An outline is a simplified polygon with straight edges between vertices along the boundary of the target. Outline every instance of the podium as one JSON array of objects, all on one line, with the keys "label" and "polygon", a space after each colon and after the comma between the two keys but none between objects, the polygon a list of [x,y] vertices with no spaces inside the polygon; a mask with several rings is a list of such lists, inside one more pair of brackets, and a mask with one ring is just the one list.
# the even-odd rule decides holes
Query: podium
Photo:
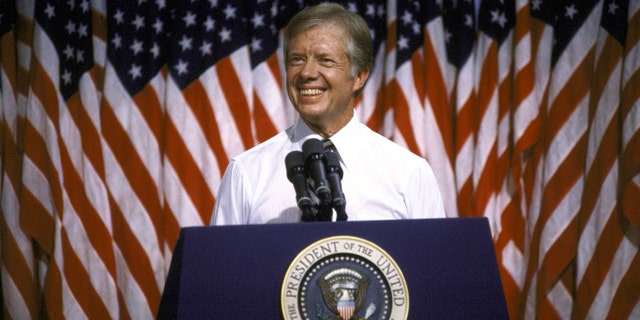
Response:
[{"label": "podium", "polygon": [[[438,219],[348,222],[326,222],[287,224],[200,227],[184,227],[175,248],[158,313],[158,319],[282,319],[287,312],[282,305],[286,285],[299,290],[298,284],[285,284],[287,277],[300,278],[293,273],[295,260],[306,266],[304,250],[326,238],[346,236],[362,240],[385,252],[399,269],[404,279],[403,294],[407,295],[408,312],[404,317],[411,319],[509,319],[487,218],[446,218]],[[389,269],[382,265],[386,258],[370,262],[379,274],[389,274]],[[392,289],[388,292],[391,300],[399,290],[395,290],[393,279],[389,278],[384,281]],[[383,309],[379,307],[369,319],[376,319]],[[306,256],[309,264],[315,259],[309,251]],[[321,258],[319,252],[314,250],[316,258]],[[377,282],[371,281],[370,287]]]}]

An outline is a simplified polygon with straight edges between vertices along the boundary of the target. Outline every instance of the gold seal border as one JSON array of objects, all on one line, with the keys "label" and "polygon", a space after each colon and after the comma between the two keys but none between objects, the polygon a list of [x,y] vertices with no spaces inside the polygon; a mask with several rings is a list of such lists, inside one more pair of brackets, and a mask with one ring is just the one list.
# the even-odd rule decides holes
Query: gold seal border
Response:
[{"label": "gold seal border", "polygon": [[[296,295],[299,290],[302,280],[309,271],[312,265],[320,260],[330,256],[347,253],[359,256],[379,268],[377,262],[370,260],[370,256],[362,252],[352,251],[342,248],[318,258],[317,260],[313,261],[303,270],[298,279],[294,276],[295,268],[302,264],[302,259],[309,254],[314,254],[313,250],[318,248],[322,245],[340,241],[358,243],[367,246],[376,251],[392,266],[398,277],[403,291],[402,296],[405,302],[402,307],[396,307],[392,301],[390,316],[394,316],[397,312],[402,312],[402,319],[407,319],[409,308],[409,293],[406,281],[401,269],[392,257],[384,250],[379,246],[371,241],[359,237],[347,235],[337,235],[324,238],[316,241],[306,247],[293,259],[286,272],[281,287],[280,302],[282,315],[285,320],[298,320],[302,319],[298,302],[298,297],[291,297],[287,296],[287,292],[291,290],[288,286],[290,279],[295,279],[299,282],[296,291]],[[286,302],[295,299],[294,310],[290,310],[290,308]],[[388,283],[390,279],[381,271],[381,275]],[[391,319],[397,319],[392,317]],[[394,310],[401,309],[398,311]]]}]

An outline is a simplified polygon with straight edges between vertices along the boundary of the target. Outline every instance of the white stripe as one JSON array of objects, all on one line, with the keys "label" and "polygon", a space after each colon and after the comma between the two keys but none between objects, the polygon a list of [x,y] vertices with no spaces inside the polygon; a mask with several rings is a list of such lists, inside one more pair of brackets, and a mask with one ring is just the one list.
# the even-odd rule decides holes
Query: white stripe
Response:
[{"label": "white stripe", "polygon": [[424,126],[426,130],[425,137],[425,156],[432,168],[439,186],[442,195],[446,213],[448,217],[453,217],[458,215],[456,196],[454,172],[447,153],[443,140],[442,133],[439,128],[433,110],[433,106],[426,96],[425,106],[426,105]]},{"label": "white stripe", "polygon": [[[446,45],[440,45],[445,43],[444,31],[443,26],[444,25],[442,17],[438,17],[427,23],[426,30],[430,41],[436,56],[436,62],[438,63],[445,85],[447,92],[447,97],[450,97],[455,83],[455,74],[456,72],[455,67],[447,62],[447,58]],[[437,72],[430,70],[426,70],[426,72]]]},{"label": "white stripe", "polygon": [[583,178],[581,177],[576,182],[555,209],[545,224],[540,237],[539,261],[542,262],[549,250],[556,242],[561,235],[575,218],[580,210],[581,200],[581,196],[583,188]]},{"label": "white stripe", "polygon": [[588,128],[588,107],[589,95],[586,95],[570,116],[564,123],[560,129],[552,139],[548,150],[545,156],[545,183],[549,181],[556,174],[559,168],[576,146],[582,136],[586,133]]},{"label": "white stripe", "polygon": [[424,125],[425,121],[425,111],[422,102],[421,97],[419,97],[415,87],[415,80],[412,68],[412,63],[410,59],[396,70],[396,77],[398,85],[402,91],[402,95],[405,97],[409,114],[409,119],[411,123],[413,138],[417,141],[417,145],[419,149],[419,153],[422,155],[426,153],[424,138],[426,135],[426,129]]},{"label": "white stripe", "polygon": [[384,44],[381,44],[378,49],[378,53],[375,57],[373,70],[372,70],[361,94],[362,98],[357,106],[358,110],[358,117],[360,118],[360,122],[367,123],[376,109],[378,103],[382,103],[378,99],[378,93],[380,92],[383,81],[383,72],[384,70],[383,65],[385,57],[384,56]]},{"label": "white stripe", "polygon": [[567,320],[571,319],[571,315],[573,303],[573,298],[571,294],[564,285],[563,281],[557,281],[547,295],[549,301],[561,319],[565,319]]},{"label": "white stripe", "polygon": [[[132,319],[153,319],[156,310],[149,310],[149,302],[139,285],[133,277],[128,267],[127,263],[120,250],[116,247],[114,250],[116,266],[118,288],[121,290],[125,306],[128,312]],[[163,261],[161,256],[151,260],[152,261]],[[164,285],[164,279],[159,284],[161,289]]]},{"label": "white stripe", "polygon": [[[552,83],[549,89],[550,97],[550,101],[554,101],[560,92],[565,86],[574,72],[574,70],[588,55],[590,51],[596,45],[596,37],[599,26],[601,9],[602,5],[596,5],[588,17],[578,31],[572,38],[570,42],[555,63],[554,68]],[[548,51],[552,51],[549,47]]]},{"label": "white stripe", "polygon": [[525,268],[522,267],[526,265],[523,253],[520,251],[513,241],[509,241],[502,251],[502,264],[504,268],[509,273],[519,289],[522,290],[526,274],[525,273]]},{"label": "white stripe", "polygon": [[230,158],[240,153],[245,150],[243,142],[239,134],[239,130],[237,126],[234,118],[230,111],[234,106],[230,106],[225,98],[226,92],[222,90],[219,78],[214,66],[203,73],[200,77],[200,79],[214,110],[214,114],[220,133],[220,138],[227,156]]},{"label": "white stripe", "polygon": [[[202,226],[204,223],[201,218],[189,195],[183,186],[172,165],[167,161],[164,168],[164,190],[166,195],[165,198],[168,206],[178,222],[180,227],[193,226]],[[216,192],[214,188],[211,192]]]},{"label": "white stripe", "polygon": [[[69,198],[69,195],[65,189],[63,196],[64,198],[64,211],[62,223],[67,235],[69,243],[73,250],[77,258],[81,263],[89,278],[92,286],[100,297],[111,317],[115,319],[118,316],[117,311],[118,307],[117,288],[115,282],[101,258],[91,244],[83,223],[74,209]],[[111,238],[101,240],[110,242]],[[58,260],[58,264],[63,264],[62,260]],[[65,278],[64,273],[64,268],[62,271]]]},{"label": "white stripe", "polygon": [[631,264],[638,253],[637,243],[635,244],[629,240],[629,238],[636,239],[640,238],[640,233],[637,229],[629,228],[629,234],[622,238],[622,241],[616,249],[616,253],[613,259],[602,285],[600,287],[587,315],[587,319],[604,319],[611,308],[615,308],[612,304],[613,298],[617,295],[613,293],[618,292],[623,277],[629,272],[637,272],[637,270],[630,270]]},{"label": "white stripe", "polygon": [[617,161],[616,164],[609,172],[603,173],[607,175],[605,180],[603,181],[598,195],[590,194],[585,194],[585,197],[598,197],[592,212],[587,212],[590,216],[581,235],[578,243],[576,281],[579,284],[583,279],[584,273],[588,267],[593,257],[594,252],[602,234],[603,230],[615,214],[616,202],[616,190],[618,182],[617,165]]},{"label": "white stripe", "polygon": [[293,124],[295,120],[295,109],[289,108],[286,103],[287,95],[281,91],[279,84],[279,79],[276,79],[272,71],[267,63],[263,62],[254,68],[252,72],[252,79],[256,95],[257,95],[266,111],[270,120],[275,126],[277,131],[282,131]]},{"label": "white stripe", "polygon": [[[140,112],[138,108],[147,108],[147,106],[136,106],[135,102],[130,98],[129,94],[120,83],[114,69],[109,62],[105,70],[105,98],[112,107],[111,109],[128,136],[133,138],[129,139],[133,145],[144,166],[145,166],[156,186],[162,185],[160,180],[162,163],[158,142],[144,117]],[[161,199],[161,193],[158,188],[158,195]],[[156,74],[156,78],[162,76]]]},{"label": "white stripe", "polygon": [[[215,194],[220,184],[220,178],[222,175],[220,171],[218,161],[212,149],[210,149],[208,140],[191,108],[172,78],[169,78],[167,87],[168,103],[166,110],[168,117],[179,133],[181,142],[183,142],[196,163],[199,170],[205,178],[207,184],[210,190]],[[192,106],[198,108],[201,106]]]},{"label": "white stripe", "polygon": [[374,67],[372,71],[369,75],[369,77],[365,86],[361,93],[361,99],[358,105],[358,112],[359,120],[363,123],[367,123],[375,111],[378,103],[383,102],[378,100],[378,93],[382,90],[383,76],[384,55],[385,55],[384,44],[381,44],[378,50],[374,63]]}]

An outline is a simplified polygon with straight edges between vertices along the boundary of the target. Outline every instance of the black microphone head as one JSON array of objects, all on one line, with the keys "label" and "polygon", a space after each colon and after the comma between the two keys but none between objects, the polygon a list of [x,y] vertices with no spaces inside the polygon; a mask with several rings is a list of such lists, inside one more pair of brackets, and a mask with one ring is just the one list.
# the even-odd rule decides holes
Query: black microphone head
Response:
[{"label": "black microphone head", "polygon": [[309,156],[318,154],[320,155],[324,155],[324,147],[321,141],[317,139],[313,138],[305,141],[302,146],[302,151],[304,155],[304,157],[306,160]]},{"label": "black microphone head", "polygon": [[327,168],[332,171],[334,171],[338,173],[340,178],[342,178],[343,172],[340,165],[339,155],[335,152],[326,152],[325,155],[327,164]]},{"label": "black microphone head", "polygon": [[298,151],[290,151],[285,158],[285,164],[289,181],[291,181],[293,176],[294,175],[304,171],[304,157],[302,152]]}]

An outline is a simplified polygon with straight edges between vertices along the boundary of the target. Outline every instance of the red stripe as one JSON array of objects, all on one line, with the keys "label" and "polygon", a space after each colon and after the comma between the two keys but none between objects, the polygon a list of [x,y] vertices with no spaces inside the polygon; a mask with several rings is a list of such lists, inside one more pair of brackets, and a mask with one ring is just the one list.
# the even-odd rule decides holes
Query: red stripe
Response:
[{"label": "red stripe", "polygon": [[445,148],[449,162],[453,164],[453,128],[452,113],[446,92],[447,90],[443,75],[440,70],[440,66],[436,59],[435,48],[428,34],[425,34],[424,50],[425,52],[425,62],[423,73],[425,73],[425,86],[426,94],[431,104],[439,130],[443,138],[443,144]]},{"label": "red stripe", "polygon": [[74,298],[83,310],[88,319],[109,318],[109,313],[100,296],[90,281],[89,272],[82,264],[77,254],[85,254],[82,252],[76,253],[70,243],[65,229],[61,229],[61,251],[64,267],[63,271],[65,280],[73,294]]},{"label": "red stripe", "polygon": [[220,131],[220,127],[215,118],[212,102],[208,98],[206,91],[201,81],[195,81],[183,90],[183,95],[205,135],[209,145],[208,147],[212,149],[217,160],[219,172],[223,173],[228,164],[229,160],[223,146]]},{"label": "red stripe", "polygon": [[137,198],[148,213],[156,231],[158,247],[162,247],[163,241],[161,233],[163,229],[162,219],[157,213],[163,212],[155,183],[139,155],[130,137],[122,126],[114,113],[112,108],[105,100],[101,110],[102,134],[123,171]]},{"label": "red stripe", "polygon": [[[132,277],[145,295],[149,310],[153,311],[158,310],[161,294],[157,284],[153,276],[154,272],[152,264],[145,250],[138,241],[131,229],[125,216],[120,210],[114,199],[110,197],[111,215],[113,222],[113,237],[123,256]],[[124,285],[119,280],[118,285]],[[127,304],[122,304],[123,308]]]},{"label": "red stripe", "polygon": [[167,137],[165,154],[180,180],[180,187],[184,188],[189,197],[190,202],[194,205],[199,214],[202,221],[210,221],[214,203],[214,196],[208,186],[204,177],[190,151],[182,140],[178,130],[170,120],[166,122],[166,133]]},{"label": "red stripe", "polygon": [[[607,316],[607,319],[629,319],[633,310],[640,302],[640,281],[640,273],[637,271],[640,270],[640,254],[636,253],[626,273],[622,279],[619,286],[616,291],[612,301],[611,307]],[[636,228],[636,237],[638,234]]]},{"label": "red stripe", "polygon": [[278,130],[270,119],[268,114],[265,109],[263,104],[255,92],[254,92],[253,96],[254,100],[254,110],[253,119],[256,119],[255,123],[256,131],[257,138],[259,142],[265,141],[278,133]]},{"label": "red stripe", "polygon": [[251,123],[251,113],[248,102],[248,97],[238,93],[244,92],[241,81],[237,74],[230,58],[226,58],[219,61],[216,65],[216,71],[219,79],[225,79],[219,82],[222,88],[222,91],[226,93],[225,98],[238,129],[238,134],[242,140],[244,145],[244,149],[248,149],[255,145]]},{"label": "red stripe", "polygon": [[413,131],[409,107],[401,88],[395,78],[389,83],[388,88],[390,100],[390,107],[394,112],[394,118],[396,126],[402,135],[409,150],[416,154],[420,154],[420,152]]}]

